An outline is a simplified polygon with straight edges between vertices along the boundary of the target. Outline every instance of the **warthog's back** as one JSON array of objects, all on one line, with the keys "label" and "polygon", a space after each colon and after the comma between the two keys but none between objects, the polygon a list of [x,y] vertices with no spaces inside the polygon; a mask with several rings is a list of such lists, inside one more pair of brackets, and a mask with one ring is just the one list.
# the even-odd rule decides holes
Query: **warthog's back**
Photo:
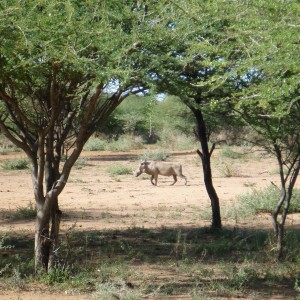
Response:
[{"label": "warthog's back", "polygon": [[159,173],[157,174],[168,176],[174,175],[178,175],[181,176],[182,174],[182,168],[180,164],[175,163],[161,162],[154,161],[149,165],[149,169],[153,170],[153,172],[157,171]]}]

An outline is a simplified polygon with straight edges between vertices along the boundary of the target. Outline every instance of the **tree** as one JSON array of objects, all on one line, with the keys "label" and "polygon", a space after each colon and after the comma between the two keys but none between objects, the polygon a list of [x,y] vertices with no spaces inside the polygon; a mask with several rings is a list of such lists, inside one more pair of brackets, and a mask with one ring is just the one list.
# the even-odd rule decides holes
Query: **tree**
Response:
[{"label": "tree", "polygon": [[220,120],[219,124],[225,127],[230,121],[234,120],[233,111],[227,100],[231,97],[232,93],[236,88],[236,82],[233,75],[238,62],[246,55],[244,49],[240,49],[238,41],[231,29],[235,19],[234,4],[224,1],[207,1],[199,3],[199,1],[171,1],[162,5],[152,21],[152,30],[145,35],[146,40],[142,41],[141,53],[151,61],[148,70],[149,77],[158,92],[164,92],[176,96],[190,109],[196,120],[196,127],[195,132],[201,146],[197,151],[202,162],[205,186],[211,201],[212,211],[212,227],[218,229],[222,227],[219,198],[213,184],[211,165],[211,156],[215,147],[215,143],[209,148],[209,137],[214,124],[208,120],[213,116]]},{"label": "tree", "polygon": [[[267,2],[260,0],[250,2],[245,0],[237,2],[227,1],[206,1],[199,4],[199,1],[171,1],[157,13],[147,44],[147,50],[143,50],[149,57],[151,68],[149,72],[159,92],[163,91],[179,97],[193,112],[197,123],[196,133],[202,149],[197,151],[202,161],[205,185],[212,204],[212,227],[221,228],[219,200],[213,185],[210,160],[214,145],[209,150],[208,143],[209,136],[208,121],[211,116],[226,122],[239,118],[234,111],[234,105],[236,100],[238,109],[242,108],[243,118],[248,120],[248,124],[257,128],[262,135],[266,146],[277,156],[281,174],[283,165],[289,164],[289,176],[292,175],[289,187],[285,187],[288,179],[281,175],[282,189],[282,196],[273,216],[275,233],[278,240],[278,249],[280,254],[283,227],[289,205],[289,198],[298,174],[298,125],[293,122],[298,117],[299,87],[299,66],[295,62],[299,61],[299,6],[296,0]],[[283,207],[282,219],[278,222],[278,215]]]},{"label": "tree", "polygon": [[237,111],[246,123],[258,133],[258,139],[252,140],[253,143],[262,147],[277,158],[280,181],[280,188],[281,195],[273,214],[273,225],[277,247],[277,255],[280,260],[284,258],[284,244],[285,224],[289,209],[294,187],[299,174],[300,164],[300,125],[299,121],[300,113],[300,83],[299,79],[300,69],[298,62],[300,58],[299,33],[299,16],[300,10],[298,2],[292,0],[283,2],[279,1],[266,2],[257,0],[253,4],[248,6],[248,13],[243,19],[244,31],[240,33],[241,40],[246,39],[245,35],[251,35],[251,41],[247,45],[249,58],[244,70],[248,72],[248,76],[242,78],[247,89],[240,89],[234,99]]},{"label": "tree", "polygon": [[[0,128],[6,137],[25,152],[30,162],[34,196],[37,214],[35,233],[35,272],[55,268],[58,245],[58,237],[61,214],[59,207],[58,197],[65,187],[72,168],[80,154],[85,143],[98,127],[104,124],[111,113],[128,95],[143,92],[142,76],[138,76],[140,68],[130,54],[137,46],[137,36],[132,29],[145,20],[145,8],[138,5],[133,1],[122,2],[116,1],[78,1],[74,0],[60,1],[29,1],[16,0],[0,3],[0,70]],[[65,147],[71,148],[71,154],[62,162]]]}]

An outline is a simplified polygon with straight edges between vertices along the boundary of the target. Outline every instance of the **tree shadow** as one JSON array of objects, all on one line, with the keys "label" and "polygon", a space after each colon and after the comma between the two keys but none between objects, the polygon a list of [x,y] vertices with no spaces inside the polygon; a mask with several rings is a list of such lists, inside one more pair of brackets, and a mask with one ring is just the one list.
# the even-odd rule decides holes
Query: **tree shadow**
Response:
[{"label": "tree shadow", "polygon": [[[131,290],[147,285],[147,291],[156,291],[165,295],[187,295],[194,291],[205,291],[204,295],[209,297],[230,299],[230,292],[240,296],[256,293],[258,299],[271,299],[275,294],[288,298],[297,296],[295,289],[295,278],[291,273],[276,277],[270,270],[281,267],[270,256],[270,252],[266,247],[269,242],[271,232],[267,230],[228,228],[220,230],[212,230],[208,227],[198,228],[193,228],[185,226],[152,228],[135,227],[115,230],[80,230],[75,226],[61,234],[61,244],[58,252],[64,265],[76,266],[77,273],[91,265],[102,270],[102,266],[118,264],[136,270],[145,270],[147,274],[140,278],[125,277],[126,284]],[[33,253],[34,237],[25,237],[20,233],[7,236],[5,243],[15,247],[9,250],[10,254],[17,254],[29,259]],[[300,242],[300,232],[293,231],[294,246],[299,248]],[[115,270],[113,276],[120,276]],[[108,271],[104,276],[112,276]]]}]

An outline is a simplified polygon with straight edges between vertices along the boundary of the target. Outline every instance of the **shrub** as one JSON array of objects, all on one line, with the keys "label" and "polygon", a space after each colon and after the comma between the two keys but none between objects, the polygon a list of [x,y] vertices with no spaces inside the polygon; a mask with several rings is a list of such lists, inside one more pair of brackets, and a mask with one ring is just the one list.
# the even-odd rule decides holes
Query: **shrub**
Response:
[{"label": "shrub", "polygon": [[115,151],[128,151],[134,149],[139,149],[143,147],[142,138],[140,137],[129,135],[121,135],[117,140],[113,140],[107,143],[106,146],[106,150]]},{"label": "shrub", "polygon": [[145,153],[139,157],[141,158],[139,159],[144,160],[154,160],[165,161],[169,156],[169,154],[163,150],[162,150],[158,149],[160,150],[155,150],[143,152]]},{"label": "shrub", "polygon": [[29,168],[29,164],[28,160],[24,158],[19,158],[21,159],[9,160],[4,161],[3,165],[3,169],[6,170],[20,170],[27,169]]},{"label": "shrub", "polygon": [[87,143],[85,144],[84,149],[84,150],[89,151],[106,151],[104,150],[113,151],[128,151],[132,149],[137,149],[142,148],[143,144],[141,139],[143,138],[130,135],[123,135],[116,139],[109,139],[111,140],[96,138],[94,137],[89,139]]},{"label": "shrub", "polygon": [[89,151],[100,151],[105,150],[105,146],[106,142],[98,138],[91,137],[87,142],[84,147],[84,150]]},{"label": "shrub", "polygon": [[221,150],[220,155],[222,157],[234,159],[238,159],[242,157],[243,155],[242,153],[236,152],[232,150],[233,149],[229,147],[225,147],[225,148]]},{"label": "shrub", "polygon": [[132,169],[130,167],[122,165],[114,165],[110,166],[110,167],[106,169],[109,174],[112,175],[125,175],[132,174]]},{"label": "shrub", "polygon": [[36,216],[36,210],[34,204],[30,201],[28,205],[25,207],[18,207],[16,212],[13,214],[12,218],[15,220],[23,220],[34,219]]},{"label": "shrub", "polygon": [[220,158],[218,165],[218,169],[221,176],[226,177],[236,177],[240,176],[240,174],[238,168],[233,163],[224,161],[221,159]]},{"label": "shrub", "polygon": [[197,148],[197,143],[194,136],[189,136],[178,131],[174,130],[165,129],[158,133],[160,140],[157,144],[161,147],[168,149],[177,150],[193,150]]},{"label": "shrub", "polygon": [[[264,189],[255,189],[250,193],[243,195],[238,196],[238,202],[239,202],[238,206],[234,209],[231,208],[226,214],[227,216],[234,213],[236,217],[240,218],[254,215],[258,213],[273,213],[274,210],[280,198],[280,190],[276,187],[272,185]],[[290,207],[289,212],[300,212],[300,204],[297,200],[300,196],[300,189],[294,189],[293,195]]]}]

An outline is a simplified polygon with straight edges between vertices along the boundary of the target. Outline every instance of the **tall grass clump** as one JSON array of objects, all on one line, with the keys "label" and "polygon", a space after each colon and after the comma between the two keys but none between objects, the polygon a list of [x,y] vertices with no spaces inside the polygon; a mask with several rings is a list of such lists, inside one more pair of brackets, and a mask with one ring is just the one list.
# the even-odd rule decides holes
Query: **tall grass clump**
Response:
[{"label": "tall grass clump", "polygon": [[140,137],[135,136],[131,135],[122,135],[116,140],[111,140],[107,143],[106,148],[106,150],[113,151],[129,151],[129,150],[142,148],[143,144],[142,143],[142,138]]},{"label": "tall grass clump", "polygon": [[[233,209],[231,208],[226,214],[227,217],[232,217],[232,214],[234,214],[236,218],[240,218],[253,216],[259,213],[273,213],[274,209],[275,209],[280,198],[280,189],[272,185],[268,187],[263,189],[253,189],[252,192],[242,195],[238,196],[238,205]],[[300,204],[297,200],[300,196],[300,189],[295,189],[293,193],[293,197],[292,197],[289,212],[300,212]]]},{"label": "tall grass clump", "polygon": [[91,137],[87,142],[84,147],[84,150],[89,151],[101,151],[105,150],[105,146],[106,142],[99,138]]},{"label": "tall grass clump", "polygon": [[142,138],[137,136],[129,135],[123,135],[116,139],[102,139],[95,137],[90,138],[86,144],[85,143],[84,150],[87,151],[128,151],[134,149],[139,149],[143,147],[143,145]]},{"label": "tall grass clump", "polygon": [[167,160],[167,158],[171,155],[165,151],[165,150],[160,149],[156,149],[158,150],[145,151],[139,158],[142,160],[152,160],[163,161]]},{"label": "tall grass clump", "polygon": [[35,205],[30,201],[26,207],[18,207],[16,211],[12,216],[12,219],[17,220],[25,220],[34,219],[36,216],[36,212]]},{"label": "tall grass clump", "polygon": [[139,289],[133,288],[130,284],[130,279],[134,278],[136,275],[127,265],[117,260],[116,262],[110,263],[102,263],[98,270],[99,274],[98,282],[96,285],[96,294],[98,299],[123,299],[137,300],[143,298],[143,292]]},{"label": "tall grass clump", "polygon": [[226,177],[237,177],[241,176],[241,175],[237,166],[230,161],[225,161],[220,157],[218,164],[218,169],[221,176]]},{"label": "tall grass clump", "polygon": [[225,146],[225,148],[221,150],[220,155],[221,157],[233,159],[238,159],[242,158],[244,154],[242,153],[237,152],[233,150],[232,149],[232,148],[227,146],[226,148]]},{"label": "tall grass clump", "polygon": [[132,169],[129,167],[124,165],[118,164],[117,165],[113,165],[107,168],[106,170],[109,174],[113,176],[118,175],[125,175],[132,174]]},{"label": "tall grass clump", "polygon": [[182,150],[180,151],[187,150],[195,150],[197,147],[197,143],[194,136],[190,136],[178,131],[170,130],[166,129],[161,132],[160,132],[159,136],[160,138],[157,144],[158,145],[163,148],[169,149],[172,150]]},{"label": "tall grass clump", "polygon": [[29,167],[29,161],[25,158],[19,158],[21,159],[8,160],[4,161],[2,168],[5,170],[21,170],[28,169]]}]

